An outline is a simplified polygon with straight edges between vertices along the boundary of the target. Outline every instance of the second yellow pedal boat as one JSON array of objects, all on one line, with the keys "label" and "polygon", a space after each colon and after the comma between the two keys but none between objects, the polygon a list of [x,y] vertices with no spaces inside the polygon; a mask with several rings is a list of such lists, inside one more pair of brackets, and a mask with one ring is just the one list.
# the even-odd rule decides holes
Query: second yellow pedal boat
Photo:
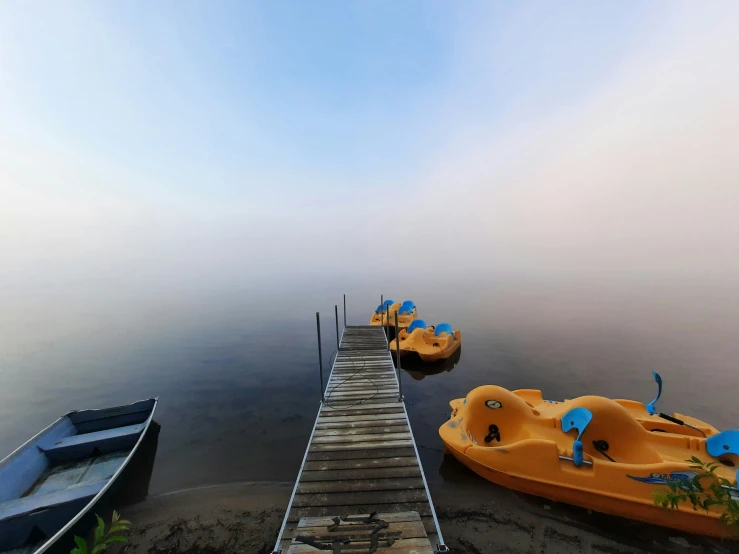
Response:
[{"label": "second yellow pedal boat", "polygon": [[417,317],[417,309],[413,301],[407,300],[402,303],[397,303],[392,300],[385,300],[382,304],[377,307],[370,320],[370,325],[395,327],[396,323],[396,314],[399,329],[406,329]]},{"label": "second yellow pedal boat", "polygon": [[400,355],[417,354],[423,362],[431,362],[449,358],[460,348],[462,339],[460,329],[454,330],[449,323],[441,323],[435,327],[433,326],[427,327],[425,321],[417,319],[410,324],[407,329],[401,330],[398,334],[397,338],[391,341],[389,347],[392,353],[398,350],[398,341],[400,341]]}]

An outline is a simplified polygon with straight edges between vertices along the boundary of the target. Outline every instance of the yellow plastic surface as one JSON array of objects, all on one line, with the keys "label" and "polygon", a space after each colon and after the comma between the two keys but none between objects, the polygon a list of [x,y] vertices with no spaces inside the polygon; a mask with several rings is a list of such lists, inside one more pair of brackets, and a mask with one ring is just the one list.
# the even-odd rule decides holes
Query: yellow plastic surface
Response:
[{"label": "yellow plastic surface", "polygon": [[[382,314],[373,313],[370,320],[370,325],[395,327],[396,314],[402,305],[399,301],[390,306],[387,310],[383,310]],[[417,317],[417,309],[414,307],[411,314],[397,314],[398,324],[399,329],[406,329]]]},{"label": "yellow plastic surface", "polygon": [[[643,404],[628,400],[614,400],[597,396],[585,396],[561,402],[544,401],[539,390],[510,391],[499,386],[487,385],[472,390],[465,399],[452,400],[452,418],[438,429],[447,451],[478,474],[491,481],[523,492],[607,513],[695,533],[721,537],[736,537],[736,533],[719,520],[720,512],[713,506],[709,512],[694,511],[690,505],[681,505],[678,510],[668,510],[654,505],[652,493],[674,472],[692,476],[693,470],[686,461],[694,455],[705,462],[719,461],[717,474],[734,482],[739,456],[727,453],[717,460],[706,452],[705,439],[693,430],[648,414]],[[577,431],[563,432],[561,418],[574,407],[586,407],[594,416],[582,437],[585,464],[577,468],[572,461],[559,457],[572,458]],[[680,418],[715,435],[716,429],[706,422],[676,414]],[[607,452],[613,462],[595,448],[594,441],[607,441]],[[490,436],[490,425],[496,425],[500,440]]]},{"label": "yellow plastic surface", "polygon": [[449,334],[444,332],[437,336],[434,333],[434,327],[429,327],[426,329],[419,328],[414,330],[409,334],[405,328],[398,333],[398,338],[391,341],[389,347],[391,352],[395,353],[398,350],[397,341],[400,340],[400,354],[403,356],[412,353],[416,353],[424,362],[432,362],[448,358],[461,347],[462,339],[460,329],[455,330],[453,334]]}]

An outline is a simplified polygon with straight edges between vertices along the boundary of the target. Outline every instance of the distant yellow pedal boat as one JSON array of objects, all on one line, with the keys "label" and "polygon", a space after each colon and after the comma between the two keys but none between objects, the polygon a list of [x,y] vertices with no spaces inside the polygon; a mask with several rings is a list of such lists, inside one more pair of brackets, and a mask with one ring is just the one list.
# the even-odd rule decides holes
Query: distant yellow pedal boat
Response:
[{"label": "distant yellow pedal boat", "polygon": [[388,326],[388,313],[391,311],[396,311],[400,307],[401,303],[396,303],[392,300],[386,300],[381,304],[380,304],[372,315],[370,321],[370,325],[379,326]]},{"label": "distant yellow pedal boat", "polygon": [[398,341],[400,341],[400,355],[417,354],[423,362],[432,362],[449,358],[460,348],[462,339],[460,329],[454,330],[449,323],[441,323],[435,327],[427,327],[423,320],[416,319],[407,328],[400,331],[397,338],[391,341],[389,346],[392,353],[398,350]]},{"label": "distant yellow pedal boat", "polygon": [[379,305],[373,314],[370,320],[370,325],[395,327],[397,313],[398,326],[401,330],[407,328],[417,317],[417,309],[413,301],[407,300],[402,303],[397,303],[392,300],[386,300],[383,304]]},{"label": "distant yellow pedal boat", "polygon": [[[469,468],[490,481],[520,491],[606,513],[704,535],[737,538],[737,533],[720,520],[721,509],[711,505],[708,511],[694,511],[690,503],[680,504],[677,509],[670,510],[654,505],[653,491],[661,485],[688,483],[698,474],[689,460],[694,456],[705,463],[716,462],[715,474],[735,484],[726,488],[732,496],[739,498],[736,482],[739,463],[739,430],[718,431],[706,422],[676,414],[669,416],[657,413],[654,404],[658,398],[646,405],[630,400],[615,400],[598,396],[585,396],[561,402],[544,401],[540,390],[510,390],[497,386],[487,385],[474,389],[464,398],[451,401],[452,417],[438,430],[447,451]],[[656,379],[661,388],[661,379],[655,374]]]}]

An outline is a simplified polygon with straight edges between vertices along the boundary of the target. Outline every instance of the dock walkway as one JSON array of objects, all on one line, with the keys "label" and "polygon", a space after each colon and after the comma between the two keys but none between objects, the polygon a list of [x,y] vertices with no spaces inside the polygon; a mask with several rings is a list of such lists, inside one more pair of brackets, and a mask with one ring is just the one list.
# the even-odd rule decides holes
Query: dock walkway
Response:
[{"label": "dock walkway", "polygon": [[317,551],[318,547],[337,541],[332,548],[334,552],[374,552],[432,554],[443,543],[404,403],[399,397],[398,379],[383,328],[370,326],[348,326],[344,330],[325,393],[286,514],[274,552],[289,554]]}]

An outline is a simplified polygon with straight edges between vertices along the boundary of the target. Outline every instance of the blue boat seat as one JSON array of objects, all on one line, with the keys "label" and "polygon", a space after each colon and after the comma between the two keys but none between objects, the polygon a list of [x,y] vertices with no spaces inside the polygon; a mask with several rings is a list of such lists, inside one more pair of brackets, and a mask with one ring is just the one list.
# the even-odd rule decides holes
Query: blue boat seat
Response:
[{"label": "blue boat seat", "polygon": [[726,454],[730,454],[739,455],[739,430],[726,430],[710,437],[706,439],[706,449],[709,455],[717,458]]},{"label": "blue boat seat", "polygon": [[448,323],[440,323],[435,329],[435,335],[440,337],[441,333],[446,333],[453,336],[454,332],[452,326]]},{"label": "blue boat seat", "polygon": [[[708,454],[716,458],[728,454],[739,455],[739,430],[726,430],[706,439],[706,449]],[[737,486],[739,486],[739,470],[736,471]]]},{"label": "blue boat seat", "polygon": [[410,334],[416,329],[420,328],[425,330],[426,328],[426,324],[424,320],[418,319],[410,323],[410,324],[407,329],[407,333]]},{"label": "blue boat seat", "polygon": [[45,494],[28,496],[2,503],[0,503],[0,521],[24,515],[57,505],[79,500],[84,499],[90,499],[100,492],[105,485],[108,479],[96,482],[82,485]]},{"label": "blue boat seat", "polygon": [[593,417],[592,413],[587,408],[581,407],[575,407],[562,416],[561,423],[562,430],[566,433],[573,429],[577,430],[578,434],[573,444],[573,462],[576,467],[580,467],[583,463],[584,459],[583,452],[584,445],[580,439],[586,430]]},{"label": "blue boat seat", "polygon": [[52,462],[66,461],[88,457],[95,453],[104,454],[120,450],[133,448],[140,435],[145,428],[145,424],[133,425],[89,433],[75,435],[64,438],[56,442],[52,446],[42,449]]}]

